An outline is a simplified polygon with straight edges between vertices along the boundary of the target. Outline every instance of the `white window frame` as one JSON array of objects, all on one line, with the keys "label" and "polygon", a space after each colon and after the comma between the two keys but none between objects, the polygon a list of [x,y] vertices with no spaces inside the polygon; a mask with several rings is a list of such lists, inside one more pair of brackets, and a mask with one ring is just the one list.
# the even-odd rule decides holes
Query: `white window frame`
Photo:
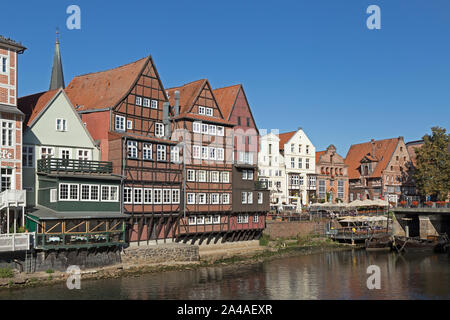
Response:
[{"label": "white window frame", "polygon": [[256,213],[253,217],[253,223],[259,223],[259,217]]},{"label": "white window frame", "polygon": [[201,159],[201,146],[195,145],[193,147],[192,155],[194,159]]},{"label": "white window frame", "polygon": [[155,123],[155,136],[158,137],[163,137],[164,135],[164,124],[162,123]]},{"label": "white window frame", "polygon": [[[35,160],[34,155],[34,146],[30,145],[23,145],[22,150],[22,164],[24,168],[34,168],[35,165],[34,164]],[[23,161],[23,158],[25,158],[25,161]],[[30,163],[31,161],[31,165],[29,165]],[[31,157],[31,159],[28,158]]]},{"label": "white window frame", "polygon": [[146,204],[152,204],[153,202],[153,189],[151,188],[144,188],[143,191],[143,203]]},{"label": "white window frame", "polygon": [[210,147],[209,148],[209,160],[216,160],[216,148]]},{"label": "white window frame", "polygon": [[205,225],[209,225],[212,224],[212,216],[210,215],[208,215],[204,217],[205,219],[204,218],[204,223]]},{"label": "white window frame", "polygon": [[[142,204],[143,202],[143,188],[133,188],[132,198],[133,204]],[[137,194],[140,198],[141,199],[136,200],[136,198]]]},{"label": "white window frame", "polygon": [[208,160],[209,151],[208,149],[210,148],[203,146],[201,148],[201,159],[206,160]]},{"label": "white window frame", "polygon": [[220,197],[219,193],[212,193],[211,196],[211,204],[219,204],[220,202]]},{"label": "white window frame", "polygon": [[150,143],[143,143],[143,150],[142,154],[143,160],[153,160],[153,145]]},{"label": "white window frame", "polygon": [[132,130],[133,128],[133,121],[131,120],[127,120],[127,130]]},{"label": "white window frame", "polygon": [[49,190],[50,192],[50,202],[53,203],[57,202],[58,192],[58,190],[54,188]]},{"label": "white window frame", "polygon": [[158,109],[158,100],[156,100],[152,99],[151,102],[150,107],[153,109]]},{"label": "white window frame", "polygon": [[[0,55],[0,74],[8,75],[9,71],[9,60],[7,56],[5,55]],[[3,66],[6,69],[4,70],[3,71]]]},{"label": "white window frame", "polygon": [[163,189],[163,204],[171,204],[172,196],[172,190],[170,189]]},{"label": "white window frame", "polygon": [[197,173],[197,181],[200,182],[207,182],[207,174],[205,170],[198,170]]},{"label": "white window frame", "polygon": [[205,111],[205,115],[207,116],[211,116],[212,118],[213,114],[213,109],[211,108],[206,108]]},{"label": "white window frame", "polygon": [[208,134],[209,130],[208,124],[202,123],[201,126],[201,133],[204,134]]},{"label": "white window frame", "polygon": [[217,129],[216,125],[209,125],[209,135],[216,135],[217,133]]},{"label": "white window frame", "polygon": [[247,199],[247,204],[253,204],[253,192],[248,192]]},{"label": "white window frame", "polygon": [[127,143],[127,157],[133,159],[137,159],[138,157],[138,142],[134,140],[128,140]]},{"label": "white window frame", "polygon": [[223,126],[217,126],[217,135],[220,136],[224,136],[224,131],[225,131]]},{"label": "white window frame", "polygon": [[212,171],[211,173],[211,177],[210,182],[215,183],[219,183],[220,181],[220,175],[219,171]]},{"label": "white window frame", "polygon": [[[0,146],[7,147],[11,147],[15,146],[16,140],[15,141],[16,135],[16,128],[15,121],[7,120],[0,120]],[[4,129],[6,132],[6,138],[3,134]],[[5,140],[5,143],[2,141]]]},{"label": "white window frame", "polygon": [[224,148],[216,148],[216,159],[219,161],[223,161],[224,159]]},{"label": "white window frame", "polygon": [[172,193],[171,197],[172,196],[171,200],[172,204],[179,204],[180,202],[180,189],[172,189]]},{"label": "white window frame", "polygon": [[230,179],[229,178],[230,176],[228,171],[223,171],[225,172],[221,172],[221,179],[222,183],[230,183]]},{"label": "white window frame", "polygon": [[201,133],[201,122],[193,122],[193,132],[196,133]]},{"label": "white window frame", "polygon": [[156,188],[154,189],[153,190],[153,203],[156,204],[162,204],[163,200],[163,190],[161,189]]},{"label": "white window frame", "polygon": [[197,203],[200,204],[207,204],[206,193],[198,193],[197,196]]},{"label": "white window frame", "polygon": [[167,157],[166,156],[166,145],[162,145],[158,144],[157,147],[157,161],[166,161]]},{"label": "white window frame", "polygon": [[125,116],[115,115],[115,130],[118,131],[125,131]]},{"label": "white window frame", "polygon": [[191,182],[195,182],[195,170],[189,169],[187,171],[187,181]]},{"label": "white window frame", "polygon": [[196,202],[196,194],[194,193],[187,193],[187,204],[195,204]]},{"label": "white window frame", "polygon": [[[56,124],[55,122],[56,127],[56,131],[61,132],[66,132],[68,131],[67,120],[63,118],[56,118]],[[59,122],[60,120],[60,124]]]},{"label": "white window frame", "polygon": [[205,221],[204,216],[197,216],[196,223],[197,225],[201,225],[205,224]]},{"label": "white window frame", "polygon": [[188,219],[188,225],[196,225],[196,216],[189,216]]},{"label": "white window frame", "polygon": [[178,146],[173,146],[169,149],[171,149],[171,156],[170,156],[172,164],[173,163],[180,163],[180,158],[179,151],[180,151]]},{"label": "white window frame", "polygon": [[[107,185],[101,185],[100,190],[101,194],[100,197],[100,201],[105,202],[118,202],[120,198],[119,191],[119,186]],[[115,196],[116,194],[115,198],[112,198],[111,195],[111,190],[112,190],[115,189],[116,191]],[[107,199],[105,200],[103,199],[105,188],[107,191]]]},{"label": "white window frame", "polygon": [[198,106],[198,114],[201,115],[205,115],[205,107],[202,106]]},{"label": "white window frame", "polygon": [[[123,198],[124,204],[132,204],[133,202],[133,192],[131,187],[124,187],[123,190]],[[128,202],[128,198],[129,196],[129,200]]]},{"label": "white window frame", "polygon": [[247,192],[241,192],[241,203],[243,204],[247,204]]},{"label": "white window frame", "polygon": [[222,204],[230,204],[230,195],[229,193],[226,193],[222,194]]},{"label": "white window frame", "polygon": [[135,105],[140,106],[142,106],[142,97],[138,96],[136,96],[135,99]]},{"label": "white window frame", "polygon": [[[79,184],[67,183],[60,183],[58,186],[58,195],[59,201],[79,201],[80,197],[80,189]],[[68,194],[67,195],[67,199],[63,199],[61,196],[61,188],[63,185],[67,185],[67,190]],[[77,188],[77,198],[72,198],[71,195],[71,186],[76,186]]]},{"label": "white window frame", "polygon": [[[85,161],[89,161],[92,160],[91,151],[92,150],[84,149],[77,149],[77,160]],[[80,153],[80,152],[82,152],[81,156]],[[87,154],[85,153],[86,151],[87,153]]]},{"label": "white window frame", "polygon": [[262,192],[258,192],[258,204],[263,204],[263,194]]},{"label": "white window frame", "polygon": [[148,98],[143,98],[143,107],[150,107],[150,99]]},{"label": "white window frame", "polygon": [[214,215],[213,218],[213,224],[220,224],[220,215]]}]

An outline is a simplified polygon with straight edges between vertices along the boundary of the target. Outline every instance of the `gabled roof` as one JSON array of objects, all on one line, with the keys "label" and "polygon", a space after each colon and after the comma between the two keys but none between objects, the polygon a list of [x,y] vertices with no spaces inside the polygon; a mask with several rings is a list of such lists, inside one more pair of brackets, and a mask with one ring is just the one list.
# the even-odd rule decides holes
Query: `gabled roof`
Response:
[{"label": "gabled roof", "polygon": [[223,113],[224,118],[228,120],[229,120],[230,116],[239,92],[241,88],[241,84],[237,84],[237,85],[230,86],[213,90],[214,95]]},{"label": "gabled roof", "polygon": [[186,113],[190,112],[194,104],[207,82],[207,79],[201,79],[182,85],[182,86],[166,89],[168,93],[169,97],[169,102],[171,106],[175,106],[175,91],[180,91],[180,113]]},{"label": "gabled roof", "polygon": [[417,161],[416,149],[422,147],[424,143],[424,141],[423,140],[419,140],[417,141],[413,141],[406,143],[407,150],[411,161],[413,166],[416,167],[417,165],[416,159]]},{"label": "gabled roof", "polygon": [[[377,178],[381,177],[381,174],[388,164],[399,142],[400,138],[391,138],[393,139],[388,139],[373,141],[374,145],[374,149],[372,143],[372,142],[363,143],[354,145],[351,146],[345,159],[345,164],[348,165],[348,171],[349,179],[356,179],[360,178],[360,171],[358,170],[360,166],[361,160],[365,157],[369,158],[375,161],[378,161],[376,167],[371,176],[373,178]],[[375,153],[373,156],[372,152],[373,148]]]},{"label": "gabled roof", "polygon": [[25,126],[29,126],[55,96],[59,90],[53,90],[49,91],[43,92],[19,98],[18,101],[18,108],[25,114],[25,118],[24,122]]},{"label": "gabled roof", "polygon": [[279,134],[279,140],[280,138],[279,147],[280,150],[284,150],[284,145],[294,136],[297,131],[293,131],[291,132],[283,133]]},{"label": "gabled roof", "polygon": [[16,49],[18,53],[23,53],[26,49],[22,44],[13,40],[8,38],[8,39],[0,35],[0,44],[3,44]]},{"label": "gabled roof", "polygon": [[316,151],[316,156],[315,161],[316,159],[316,164],[318,164],[321,156],[327,152],[325,151],[318,151],[317,153]]},{"label": "gabled roof", "polygon": [[109,108],[113,108],[128,95],[130,91],[139,78],[140,75],[149,61],[152,61],[151,56],[148,56],[137,61],[109,70],[77,76],[71,81],[65,90],[67,94],[74,106],[79,106],[76,111],[80,111]]}]

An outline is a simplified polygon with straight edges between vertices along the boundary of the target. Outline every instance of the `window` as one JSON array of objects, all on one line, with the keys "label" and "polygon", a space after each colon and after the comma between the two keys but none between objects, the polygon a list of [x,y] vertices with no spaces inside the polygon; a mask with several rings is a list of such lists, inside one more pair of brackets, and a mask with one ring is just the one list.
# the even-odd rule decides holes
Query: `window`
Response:
[{"label": "window", "polygon": [[119,201],[119,186],[102,186],[102,201],[108,201],[115,202]]},{"label": "window", "polygon": [[196,221],[197,225],[202,224],[204,224],[204,216],[198,216],[196,220],[198,221]]},{"label": "window", "polygon": [[148,143],[144,143],[143,146],[143,159],[146,160],[152,160],[152,144]]},{"label": "window", "polygon": [[7,73],[8,59],[7,57],[1,57],[1,70],[0,68],[1,73]]},{"label": "window", "polygon": [[326,191],[325,180],[318,180],[319,186],[319,198],[321,199],[325,199],[326,193]]},{"label": "window", "polygon": [[127,144],[128,154],[128,158],[138,158],[137,141],[128,141]]},{"label": "window", "polygon": [[8,189],[11,189],[11,185],[13,174],[12,169],[2,168],[1,167],[0,173],[1,187],[0,192],[2,192]]},{"label": "window", "polygon": [[209,116],[213,116],[213,109],[211,108],[206,108],[206,115]]},{"label": "window", "polygon": [[294,153],[295,148],[295,144],[291,144],[291,153]]},{"label": "window", "polygon": [[180,190],[178,189],[172,189],[172,203],[175,204],[179,204],[180,202]]},{"label": "window", "polygon": [[220,215],[214,215],[213,218],[213,224],[220,224]]},{"label": "window", "polygon": [[222,195],[222,204],[229,204],[230,199],[230,195],[227,193],[223,194]]},{"label": "window", "polygon": [[222,126],[217,126],[217,135],[220,136],[224,136],[224,127]]},{"label": "window", "polygon": [[187,196],[187,203],[190,204],[195,204],[195,193],[188,193]]},{"label": "window", "polygon": [[163,189],[163,203],[166,204],[170,204],[171,202],[172,190],[170,189]]},{"label": "window", "polygon": [[[309,154],[309,145],[306,145],[306,154]],[[307,160],[308,160],[308,159],[307,158]]]},{"label": "window", "polygon": [[205,107],[201,106],[199,106],[198,109],[198,113],[201,115],[205,115]]},{"label": "window", "polygon": [[188,220],[188,224],[191,225],[196,225],[196,217],[194,216],[189,216]]},{"label": "window", "polygon": [[299,176],[299,185],[302,186],[304,185],[304,177],[303,176]]},{"label": "window", "polygon": [[197,203],[200,204],[206,204],[206,194],[204,193],[200,193],[198,194],[197,195],[197,199],[198,199]]},{"label": "window", "polygon": [[62,201],[77,201],[79,200],[78,193],[79,189],[79,185],[77,184],[65,184],[65,183],[59,185],[59,199]]},{"label": "window", "polygon": [[201,147],[199,146],[195,146],[194,144],[193,149],[193,158],[196,159],[200,159],[200,153]]},{"label": "window", "polygon": [[209,128],[207,124],[201,124],[201,133],[206,134],[208,134],[208,128]]},{"label": "window", "polygon": [[219,204],[219,195],[218,193],[214,193],[212,194],[211,195],[211,203],[214,204]]},{"label": "window", "polygon": [[142,97],[140,97],[136,96],[135,103],[136,105],[141,106],[142,104]]},{"label": "window", "polygon": [[217,131],[217,127],[214,125],[209,125],[209,134],[212,135],[216,135]]},{"label": "window", "polygon": [[53,203],[57,202],[57,189],[50,189],[50,202]]},{"label": "window", "polygon": [[23,146],[22,151],[22,159],[23,167],[32,168],[34,167],[34,147],[32,146]]},{"label": "window", "polygon": [[143,101],[143,106],[146,107],[150,107],[150,99],[146,98],[144,98]]},{"label": "window", "polygon": [[344,199],[344,187],[345,181],[343,180],[339,180],[338,183],[338,192],[337,197],[342,200]]},{"label": "window", "polygon": [[269,144],[269,155],[272,154],[272,144]]},{"label": "window", "polygon": [[163,137],[164,135],[164,125],[161,123],[156,123],[155,126],[155,136],[158,137]]},{"label": "window", "polygon": [[258,223],[259,221],[259,216],[258,215],[254,215],[253,218],[253,223]]},{"label": "window", "polygon": [[133,203],[136,204],[140,204],[142,203],[142,199],[143,189],[139,188],[133,188]]},{"label": "window", "polygon": [[63,119],[60,118],[56,119],[56,130],[62,132],[67,131],[67,123],[66,119]]},{"label": "window", "polygon": [[155,189],[153,190],[154,194],[154,198],[153,200],[154,204],[161,204],[162,202],[162,190],[160,189]]},{"label": "window", "polygon": [[291,160],[291,168],[295,168],[295,158],[292,157]]},{"label": "window", "polygon": [[193,125],[193,132],[196,133],[201,133],[201,123],[199,122],[194,122]]},{"label": "window", "polygon": [[216,148],[216,154],[217,160],[222,161],[224,160],[224,149],[222,148]]},{"label": "window", "polygon": [[298,151],[300,155],[302,151],[302,146],[303,145],[299,144],[299,149],[298,150],[300,151]]},{"label": "window", "polygon": [[152,100],[151,103],[151,108],[156,109],[158,109],[158,101],[156,100]]},{"label": "window", "polygon": [[164,145],[157,145],[157,161],[165,161],[166,159],[166,146]]},{"label": "window", "polygon": [[258,203],[261,204],[263,203],[263,193],[262,192],[258,192]]},{"label": "window", "polygon": [[191,169],[187,170],[187,181],[195,181],[195,170],[189,170]]},{"label": "window", "polygon": [[206,147],[202,146],[201,149],[202,155],[202,159],[206,159],[207,161],[208,157],[208,147]]},{"label": "window", "polygon": [[247,123],[247,127],[251,126],[250,125],[250,118],[247,117],[246,119]]},{"label": "window", "polygon": [[123,187],[123,203],[132,203],[131,194],[132,196],[132,188],[125,187],[124,189]]},{"label": "window", "polygon": [[302,158],[298,158],[298,168],[301,169],[302,169]]},{"label": "window", "polygon": [[209,150],[209,159],[211,160],[215,160],[216,158],[216,149],[212,147],[210,147]]},{"label": "window", "polygon": [[90,152],[90,150],[86,150],[80,149],[78,151],[78,160],[85,161],[87,161],[91,159]]},{"label": "window", "polygon": [[244,223],[248,223],[248,215],[238,215],[237,219],[237,223],[241,223],[240,224]]},{"label": "window", "polygon": [[[60,158],[64,160],[69,160],[71,157],[71,150],[69,149],[60,149]],[[69,162],[67,161],[62,161],[62,162],[64,166],[68,166],[69,164]]]},{"label": "window", "polygon": [[222,183],[229,183],[229,172],[222,172],[221,175],[221,179]]},{"label": "window", "polygon": [[206,216],[205,219],[205,224],[212,224],[212,216]]},{"label": "window", "polygon": [[127,129],[129,130],[133,129],[133,121],[131,120],[127,120]]},{"label": "window", "polygon": [[241,192],[241,202],[242,204],[246,204],[247,202],[247,192]]},{"label": "window", "polygon": [[307,157],[305,167],[306,169],[310,169],[310,159],[308,158]]},{"label": "window", "polygon": [[212,171],[211,174],[211,180],[210,182],[217,183],[221,182],[219,180],[219,172],[217,171]]},{"label": "window", "polygon": [[247,201],[248,204],[253,204],[253,194],[252,192],[248,192]]},{"label": "window", "polygon": [[242,173],[242,180],[246,180],[247,178],[247,170],[243,170]]},{"label": "window", "polygon": [[179,147],[177,146],[172,146],[171,149],[171,162],[175,163],[179,163],[180,161],[179,151]]},{"label": "window", "polygon": [[240,127],[241,124],[241,117],[237,117],[237,122]]},{"label": "window", "polygon": [[153,193],[153,189],[149,188],[144,188],[144,204],[152,204]]},{"label": "window", "polygon": [[125,117],[117,115],[115,117],[115,130],[121,131],[125,131]]},{"label": "window", "polygon": [[251,170],[250,169],[247,173],[247,180],[253,180],[253,171]]},{"label": "window", "polygon": [[1,124],[1,145],[7,147],[11,147],[13,146],[14,128],[14,123],[10,121],[2,121]]},{"label": "window", "polygon": [[206,182],[206,171],[202,170],[198,170],[200,171],[197,171],[198,175],[198,182]]}]

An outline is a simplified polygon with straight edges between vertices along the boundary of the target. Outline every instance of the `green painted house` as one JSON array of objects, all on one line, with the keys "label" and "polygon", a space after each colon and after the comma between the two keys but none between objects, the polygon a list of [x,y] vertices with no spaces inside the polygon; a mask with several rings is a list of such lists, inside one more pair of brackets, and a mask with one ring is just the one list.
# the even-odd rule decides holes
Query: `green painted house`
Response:
[{"label": "green painted house", "polygon": [[124,244],[125,236],[125,220],[127,216],[122,213],[120,192],[122,177],[112,174],[112,163],[99,161],[99,150],[64,91],[61,88],[20,98],[18,104],[20,109],[25,115],[23,138],[23,180],[24,188],[27,192],[26,227],[31,232],[36,232],[35,247],[39,249],[55,249],[86,248],[102,246],[115,246]]}]

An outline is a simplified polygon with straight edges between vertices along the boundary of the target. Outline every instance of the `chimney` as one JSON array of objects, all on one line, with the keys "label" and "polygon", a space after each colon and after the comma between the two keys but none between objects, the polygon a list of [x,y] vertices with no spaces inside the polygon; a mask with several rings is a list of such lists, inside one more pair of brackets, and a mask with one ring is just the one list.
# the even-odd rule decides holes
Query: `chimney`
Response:
[{"label": "chimney", "polygon": [[178,116],[180,111],[180,93],[179,91],[175,91],[174,97],[175,101],[174,112],[174,116]]},{"label": "chimney", "polygon": [[371,139],[372,151],[372,157],[375,158],[375,140],[373,139]]},{"label": "chimney", "polygon": [[171,135],[171,129],[169,117],[169,104],[168,102],[164,102],[163,107],[163,115],[164,133],[164,137],[165,139],[169,139]]}]

